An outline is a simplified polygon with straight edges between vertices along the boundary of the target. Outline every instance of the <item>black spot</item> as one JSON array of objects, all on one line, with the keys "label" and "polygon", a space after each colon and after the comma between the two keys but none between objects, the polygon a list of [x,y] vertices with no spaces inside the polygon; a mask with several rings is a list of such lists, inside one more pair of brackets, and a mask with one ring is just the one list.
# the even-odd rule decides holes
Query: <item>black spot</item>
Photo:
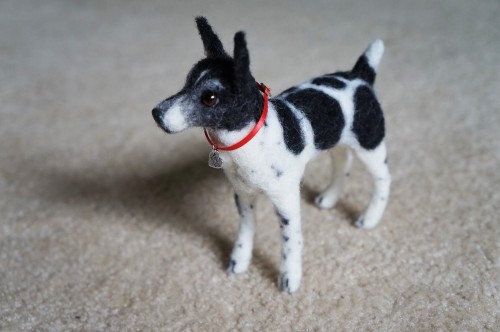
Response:
[{"label": "black spot", "polygon": [[264,127],[267,127],[268,125],[267,121],[264,121]]},{"label": "black spot", "polygon": [[252,203],[250,206],[250,209],[254,210],[252,209],[254,209],[254,205]]},{"label": "black spot", "polygon": [[337,100],[319,91],[312,89],[305,89],[292,93],[285,98],[298,109],[303,112],[310,122],[314,132],[314,140],[316,148],[322,150],[328,149],[332,147],[339,141],[345,122],[340,105]]},{"label": "black spot", "polygon": [[342,89],[346,87],[346,84],[338,79],[332,76],[324,76],[316,78],[312,81],[312,84],[320,85],[330,87],[336,89]]},{"label": "black spot", "polygon": [[371,88],[365,86],[361,86],[356,91],[354,97],[355,110],[352,130],[357,137],[358,141],[363,148],[370,150],[376,148],[384,138],[385,132],[385,127],[383,114],[380,106]]},{"label": "black spot", "polygon": [[320,196],[317,201],[319,205],[320,204],[321,204],[324,198],[323,196]]},{"label": "black spot", "polygon": [[384,161],[385,164],[388,164],[388,158],[386,157]]},{"label": "black spot", "polygon": [[229,265],[229,270],[234,273],[235,272],[234,270],[236,263],[236,261],[231,259]]},{"label": "black spot", "polygon": [[289,107],[281,100],[274,99],[271,101],[275,107],[280,123],[283,129],[283,137],[288,150],[297,155],[301,153],[305,146],[304,136],[301,129],[299,121],[295,116]]},{"label": "black spot", "polygon": [[282,257],[283,260],[286,260],[287,259],[287,255],[285,254],[283,254]]},{"label": "black spot", "polygon": [[240,199],[238,195],[236,194],[235,193],[234,197],[238,212],[241,217],[243,216],[243,207],[242,207]]},{"label": "black spot", "polygon": [[244,246],[240,243],[238,243],[237,246],[238,248],[242,248]]},{"label": "black spot", "polygon": [[79,315],[75,315],[74,317],[75,319],[80,320],[81,318],[81,316]]},{"label": "black spot", "polygon": [[283,215],[278,212],[277,213],[277,214],[280,220],[281,224],[281,226],[287,225],[289,224],[289,220],[283,216]]},{"label": "black spot", "polygon": [[350,173],[348,172],[344,174],[346,175],[344,176],[349,177],[350,175]]},{"label": "black spot", "polygon": [[359,78],[364,80],[371,85],[373,85],[375,80],[376,74],[374,70],[369,64],[367,60],[366,56],[362,55],[357,61],[351,72],[350,77],[352,79]]},{"label": "black spot", "polygon": [[283,240],[284,242],[288,242],[289,241],[289,237],[287,236],[283,236]]},{"label": "black spot", "polygon": [[275,173],[276,177],[278,177],[278,178],[282,176],[283,175],[283,171],[281,169],[274,165],[272,165],[271,168]]},{"label": "black spot", "polygon": [[289,285],[289,279],[285,276],[287,275],[282,275],[280,279],[280,283],[279,285],[280,289],[285,290],[283,291],[288,291]]}]

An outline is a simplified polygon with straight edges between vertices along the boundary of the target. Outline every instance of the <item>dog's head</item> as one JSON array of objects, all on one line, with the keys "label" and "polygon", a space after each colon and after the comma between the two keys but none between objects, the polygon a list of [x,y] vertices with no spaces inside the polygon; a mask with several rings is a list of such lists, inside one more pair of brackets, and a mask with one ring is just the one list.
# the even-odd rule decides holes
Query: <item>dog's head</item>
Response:
[{"label": "dog's head", "polygon": [[176,94],[159,103],[152,111],[153,116],[158,125],[168,133],[179,132],[190,127],[202,127],[214,129],[237,130],[258,119],[262,110],[263,100],[256,83],[249,69],[249,56],[243,31],[237,32],[234,37],[234,48],[233,57],[227,54],[220,40],[204,17],[197,17],[196,22],[204,47],[206,57],[197,63],[188,74],[184,87]]}]

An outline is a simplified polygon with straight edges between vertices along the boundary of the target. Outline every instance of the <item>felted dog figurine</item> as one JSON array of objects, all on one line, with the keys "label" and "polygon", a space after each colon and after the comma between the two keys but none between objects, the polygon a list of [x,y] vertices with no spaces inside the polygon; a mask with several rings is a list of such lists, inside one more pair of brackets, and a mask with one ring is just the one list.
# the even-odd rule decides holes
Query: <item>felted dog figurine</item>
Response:
[{"label": "felted dog figurine", "polygon": [[[322,208],[332,208],[341,195],[352,159],[351,149],[359,158],[374,178],[374,192],[366,213],[357,220],[355,225],[362,228],[371,228],[377,225],[385,209],[389,195],[391,178],[389,173],[384,138],[385,131],[383,114],[373,89],[376,71],[385,47],[381,40],[374,41],[357,61],[352,70],[324,75],[295,86],[268,100],[269,89],[262,84],[257,84],[249,69],[249,56],[243,31],[237,32],[234,37],[234,52],[232,57],[225,51],[221,42],[204,17],[196,17],[196,23],[204,46],[206,57],[197,63],[188,74],[184,87],[176,94],[159,103],[152,111],[156,123],[168,133],[175,133],[191,127],[203,127],[208,140],[213,149],[208,162],[213,167],[222,168],[235,189],[235,201],[240,217],[240,225],[228,268],[229,273],[241,273],[246,271],[251,260],[255,222],[255,197],[261,190],[268,195],[275,207],[279,218],[282,238],[282,257],[278,282],[281,290],[291,293],[299,288],[302,274],[301,259],[303,240],[301,229],[300,198],[300,185],[306,163],[323,150],[333,149],[333,180],[326,190],[316,198],[316,204]],[[344,144],[347,148],[333,148]]]}]

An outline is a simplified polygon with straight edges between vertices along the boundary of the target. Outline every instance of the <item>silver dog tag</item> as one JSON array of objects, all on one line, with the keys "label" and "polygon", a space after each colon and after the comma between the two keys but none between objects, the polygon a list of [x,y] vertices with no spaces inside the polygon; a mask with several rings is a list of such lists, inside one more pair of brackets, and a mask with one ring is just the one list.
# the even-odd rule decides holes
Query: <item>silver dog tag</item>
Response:
[{"label": "silver dog tag", "polygon": [[223,161],[220,156],[218,150],[214,149],[213,148],[209,155],[208,165],[213,168],[220,169],[222,168],[223,162]]}]

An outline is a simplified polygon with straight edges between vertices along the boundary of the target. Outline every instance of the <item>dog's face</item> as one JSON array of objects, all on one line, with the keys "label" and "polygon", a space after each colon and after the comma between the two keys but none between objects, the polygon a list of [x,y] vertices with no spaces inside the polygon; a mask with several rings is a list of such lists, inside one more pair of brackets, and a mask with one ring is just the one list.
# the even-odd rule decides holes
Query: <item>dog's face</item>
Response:
[{"label": "dog's face", "polygon": [[220,41],[206,20],[202,17],[195,19],[205,48],[206,58],[198,62],[189,73],[184,86],[181,91],[158,104],[152,111],[153,116],[158,125],[168,133],[179,132],[190,127],[202,127],[214,129],[236,130],[244,127],[251,121],[259,117],[262,101],[259,91],[249,69],[249,57],[243,32],[238,32],[235,36],[235,45],[233,59],[225,52]]}]

